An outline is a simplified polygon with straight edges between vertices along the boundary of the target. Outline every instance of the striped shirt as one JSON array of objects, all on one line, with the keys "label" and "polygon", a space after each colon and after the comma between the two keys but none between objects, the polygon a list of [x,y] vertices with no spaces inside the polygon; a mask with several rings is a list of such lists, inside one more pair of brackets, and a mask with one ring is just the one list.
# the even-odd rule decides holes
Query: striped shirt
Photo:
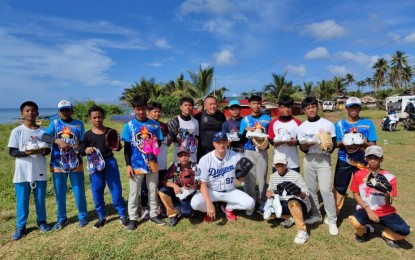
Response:
[{"label": "striped shirt", "polygon": [[289,195],[288,195],[284,192],[280,197],[281,200],[288,200],[292,198],[296,198],[301,200],[305,203],[308,212],[311,208],[311,204],[308,193],[308,190],[303,179],[301,175],[295,171],[287,168],[288,172],[283,176],[280,176],[277,171],[273,173],[270,177],[268,189],[275,192],[277,189],[277,185],[283,182],[291,182],[295,184],[300,188],[302,192],[306,192],[307,196],[303,199],[302,200],[299,196]]}]

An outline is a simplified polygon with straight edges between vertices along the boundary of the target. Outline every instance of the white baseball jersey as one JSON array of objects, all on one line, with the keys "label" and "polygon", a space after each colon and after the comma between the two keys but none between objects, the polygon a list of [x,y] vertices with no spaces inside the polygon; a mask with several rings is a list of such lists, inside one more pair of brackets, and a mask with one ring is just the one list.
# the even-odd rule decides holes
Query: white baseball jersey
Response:
[{"label": "white baseball jersey", "polygon": [[234,180],[235,182],[235,168],[236,164],[241,158],[240,154],[227,149],[225,157],[221,160],[215,156],[215,151],[210,152],[201,158],[198,164],[196,175],[196,179],[207,182],[208,189],[215,191],[229,191],[235,189]]}]

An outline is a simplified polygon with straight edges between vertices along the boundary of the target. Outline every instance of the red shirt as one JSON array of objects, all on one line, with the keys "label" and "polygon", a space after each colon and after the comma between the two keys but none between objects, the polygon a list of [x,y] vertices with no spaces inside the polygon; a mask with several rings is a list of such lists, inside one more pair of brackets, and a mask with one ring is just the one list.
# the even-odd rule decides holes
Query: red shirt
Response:
[{"label": "red shirt", "polygon": [[[391,214],[396,213],[396,209],[392,206],[386,204],[385,199],[384,193],[377,190],[366,185],[367,176],[370,174],[367,168],[365,168],[356,172],[353,177],[350,189],[353,192],[359,193],[359,194],[367,206],[379,217],[385,216]],[[390,183],[392,187],[390,194],[393,198],[397,196],[397,189],[396,180],[395,176],[391,173],[381,169],[380,174],[384,175]],[[358,210],[362,208],[359,204],[356,208]]]}]

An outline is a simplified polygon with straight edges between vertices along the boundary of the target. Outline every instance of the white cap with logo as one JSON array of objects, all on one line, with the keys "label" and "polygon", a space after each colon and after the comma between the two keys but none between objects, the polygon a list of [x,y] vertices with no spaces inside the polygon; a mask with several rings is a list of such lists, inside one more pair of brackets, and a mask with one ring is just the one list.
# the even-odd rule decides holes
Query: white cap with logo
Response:
[{"label": "white cap with logo", "polygon": [[356,105],[361,107],[362,105],[362,103],[360,99],[356,97],[351,97],[347,99],[346,102],[346,108],[350,107],[351,106]]},{"label": "white cap with logo", "polygon": [[70,102],[66,100],[61,100],[58,104],[58,110],[65,109],[65,108],[68,109],[72,109],[72,105],[71,102]]},{"label": "white cap with logo", "polygon": [[283,153],[276,153],[274,156],[274,164],[284,164],[286,165],[288,161],[287,162],[287,158],[285,154]]}]

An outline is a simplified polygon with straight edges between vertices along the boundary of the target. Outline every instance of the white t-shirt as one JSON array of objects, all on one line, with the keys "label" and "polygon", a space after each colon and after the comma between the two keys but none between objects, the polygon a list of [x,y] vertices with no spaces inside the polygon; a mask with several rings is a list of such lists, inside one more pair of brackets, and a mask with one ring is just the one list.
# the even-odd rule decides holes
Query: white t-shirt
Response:
[{"label": "white t-shirt", "polygon": [[[199,134],[199,124],[197,120],[192,116],[190,120],[186,121],[184,120],[179,116],[178,115],[179,126],[179,130],[178,128],[179,135],[181,138],[181,143],[183,144],[184,139],[187,138],[194,138],[196,141],[195,137],[200,135]],[[177,163],[178,161],[176,154],[180,147],[177,142],[173,142],[173,154],[174,162]],[[197,142],[196,144],[196,150],[194,153],[190,152],[190,161],[195,162],[197,162]]]},{"label": "white t-shirt", "polygon": [[235,182],[235,168],[236,164],[241,158],[241,154],[227,149],[224,159],[220,160],[215,156],[215,151],[210,152],[201,158],[198,164],[196,175],[196,179],[207,182],[209,190],[218,191],[230,191],[235,189],[234,180]]},{"label": "white t-shirt", "polygon": [[[31,182],[38,181],[47,181],[46,170],[46,160],[45,156],[39,155],[30,155],[32,156],[20,157],[16,157],[15,168],[15,172],[13,180],[13,183]],[[38,138],[39,140],[45,131],[45,128],[41,127],[35,130],[28,128],[22,124],[12,130],[9,141],[8,146],[12,148],[17,148],[21,151],[25,152],[25,146],[30,140]]]},{"label": "white t-shirt", "polygon": [[[331,134],[331,138],[336,136],[334,124],[328,120],[323,118],[320,118],[320,119],[314,122],[306,121],[301,124],[297,130],[297,139],[299,139],[304,135],[311,138],[315,135],[324,132],[328,132]],[[309,148],[308,153],[309,154],[325,154],[327,153],[323,153],[321,149],[319,148],[319,144],[314,144]]]}]

